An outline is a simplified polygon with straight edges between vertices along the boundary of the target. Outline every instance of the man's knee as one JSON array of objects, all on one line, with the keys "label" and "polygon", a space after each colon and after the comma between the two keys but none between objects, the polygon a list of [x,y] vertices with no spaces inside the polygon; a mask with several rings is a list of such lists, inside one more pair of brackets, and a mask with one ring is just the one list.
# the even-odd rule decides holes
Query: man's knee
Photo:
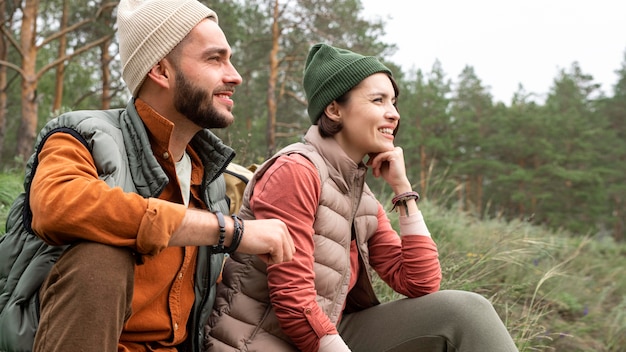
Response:
[{"label": "man's knee", "polygon": [[[69,247],[58,260],[40,290],[41,307],[39,324],[35,339],[35,346],[38,351],[58,350],[69,341],[81,346],[89,346],[84,350],[114,350],[125,322],[131,313],[134,277],[134,258],[130,250],[126,248],[113,247],[91,242],[82,242]],[[104,345],[113,347],[104,349]]]},{"label": "man's knee", "polygon": [[82,242],[70,246],[57,261],[47,281],[44,285],[44,291],[49,287],[54,287],[54,291],[80,289],[81,296],[102,297],[110,297],[114,296],[131,297],[133,288],[134,276],[134,257],[129,248],[116,247],[90,242]]}]

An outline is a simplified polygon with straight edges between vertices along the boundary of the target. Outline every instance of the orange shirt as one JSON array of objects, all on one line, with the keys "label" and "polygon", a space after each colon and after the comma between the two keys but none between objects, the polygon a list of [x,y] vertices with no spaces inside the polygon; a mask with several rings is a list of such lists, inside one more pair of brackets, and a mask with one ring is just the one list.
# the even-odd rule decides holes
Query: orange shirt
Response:
[{"label": "orange shirt", "polygon": [[[32,229],[48,243],[58,245],[84,240],[129,247],[144,257],[144,263],[135,267],[135,283],[132,307],[133,313],[123,329],[119,351],[144,351],[149,340],[151,348],[178,345],[187,338],[187,322],[195,297],[193,285],[196,261],[196,247],[167,247],[171,234],[181,223],[186,210],[177,180],[174,163],[168,151],[169,140],[173,127],[172,123],[154,111],[139,99],[134,104],[147,129],[154,154],[171,181],[157,198],[144,198],[134,193],[126,193],[119,187],[112,188],[98,178],[98,174],[90,152],[71,135],[63,133],[57,133],[48,139],[39,155],[39,165],[31,186],[30,201],[33,214]],[[198,157],[188,146],[187,151],[192,161],[191,194],[189,207],[206,208],[199,194],[204,170]],[[160,350],[175,350],[165,347]]]}]

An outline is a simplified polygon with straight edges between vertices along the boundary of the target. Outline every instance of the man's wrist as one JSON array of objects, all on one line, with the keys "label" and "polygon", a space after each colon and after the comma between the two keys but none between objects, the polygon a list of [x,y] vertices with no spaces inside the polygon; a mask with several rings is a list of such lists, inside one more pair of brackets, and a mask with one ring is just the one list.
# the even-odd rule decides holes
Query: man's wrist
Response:
[{"label": "man's wrist", "polygon": [[223,214],[219,211],[215,211],[212,213],[216,216],[218,224],[218,237],[218,241],[217,245],[212,246],[214,252],[223,253],[225,252],[224,241],[225,243],[226,229],[225,220]]},{"label": "man's wrist", "polygon": [[236,251],[241,242],[244,232],[244,220],[234,214],[230,216],[233,220],[233,225],[234,227],[231,242],[227,249],[227,253],[232,253]]},{"label": "man's wrist", "polygon": [[[236,215],[231,215],[232,221],[232,228],[231,226],[227,229],[226,221],[223,215],[220,211],[213,211],[217,219],[219,230],[218,244],[212,246],[213,251],[217,253],[232,253],[236,251],[241,242],[244,231],[244,221]],[[227,237],[227,232],[231,234]]]}]

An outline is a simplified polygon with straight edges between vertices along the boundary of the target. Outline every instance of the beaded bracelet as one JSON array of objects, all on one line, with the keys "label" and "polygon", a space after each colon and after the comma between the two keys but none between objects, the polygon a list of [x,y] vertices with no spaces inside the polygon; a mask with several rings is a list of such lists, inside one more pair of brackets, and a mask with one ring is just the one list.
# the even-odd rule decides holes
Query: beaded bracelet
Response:
[{"label": "beaded bracelet", "polygon": [[226,253],[230,254],[234,253],[240,244],[243,236],[244,228],[244,223],[242,219],[236,215],[231,215],[234,222],[234,226],[233,235],[230,246],[224,246],[225,236],[225,221],[223,215],[220,211],[214,211],[213,213],[215,214],[218,220],[219,229],[220,233],[218,244],[211,247],[214,253]]},{"label": "beaded bracelet", "polygon": [[225,249],[224,245],[225,237],[225,221],[223,215],[220,211],[216,211],[212,212],[216,215],[218,222],[220,235],[219,236],[218,244],[213,246],[212,245],[213,251],[220,253],[224,253]]},{"label": "beaded bracelet", "polygon": [[392,200],[393,206],[391,210],[393,211],[398,205],[402,205],[405,209],[407,212],[407,216],[408,214],[408,210],[406,207],[406,201],[411,199],[415,199],[416,202],[419,201],[420,197],[418,193],[414,191],[409,191],[411,192],[405,192],[397,195],[392,198]]}]

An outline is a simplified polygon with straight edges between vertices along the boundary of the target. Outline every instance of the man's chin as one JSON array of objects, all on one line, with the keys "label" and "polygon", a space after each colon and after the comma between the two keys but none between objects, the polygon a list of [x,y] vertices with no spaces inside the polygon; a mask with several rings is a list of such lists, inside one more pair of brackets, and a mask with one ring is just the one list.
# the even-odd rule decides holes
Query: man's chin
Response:
[{"label": "man's chin", "polygon": [[222,114],[219,120],[213,121],[210,128],[226,128],[230,126],[234,123],[234,115],[230,114]]},{"label": "man's chin", "polygon": [[225,117],[224,121],[226,124],[225,128],[233,124],[235,120],[235,116],[231,113],[229,112]]}]

